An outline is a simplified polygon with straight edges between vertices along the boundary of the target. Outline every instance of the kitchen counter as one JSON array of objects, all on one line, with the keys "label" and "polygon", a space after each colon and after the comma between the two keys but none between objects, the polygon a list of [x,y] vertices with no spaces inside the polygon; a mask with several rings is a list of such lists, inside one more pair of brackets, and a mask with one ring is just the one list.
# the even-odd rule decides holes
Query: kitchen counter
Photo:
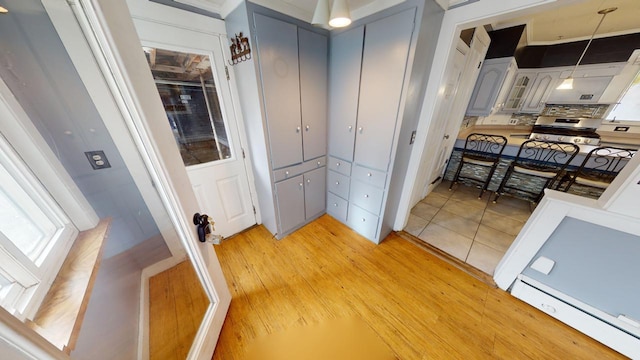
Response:
[{"label": "kitchen counter", "polygon": [[[456,147],[463,148],[466,137],[473,132],[500,135],[507,137],[507,146],[520,147],[522,143],[529,139],[529,135],[533,126],[485,125],[477,125],[461,129],[457,137]],[[635,149],[640,149],[640,135],[621,132],[607,131],[597,131],[601,138],[601,146],[611,146]],[[586,153],[597,147],[592,145],[579,145],[580,149],[580,153]]]}]

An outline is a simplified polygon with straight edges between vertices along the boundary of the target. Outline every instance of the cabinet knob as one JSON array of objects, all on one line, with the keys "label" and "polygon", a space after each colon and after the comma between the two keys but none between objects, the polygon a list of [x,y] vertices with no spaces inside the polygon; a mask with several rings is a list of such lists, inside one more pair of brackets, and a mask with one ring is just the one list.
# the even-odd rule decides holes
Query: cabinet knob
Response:
[{"label": "cabinet knob", "polygon": [[339,181],[336,181],[335,184],[338,185],[340,184]]},{"label": "cabinet knob", "polygon": [[349,127],[348,125],[348,129],[350,132],[353,128],[354,127],[350,125]]},{"label": "cabinet knob", "polygon": [[307,179],[307,183],[310,183],[311,182],[310,179]]},{"label": "cabinet knob", "polygon": [[358,128],[359,133],[362,133],[363,132],[363,128],[361,127]]},{"label": "cabinet knob", "polygon": [[289,175],[289,171],[285,171],[285,176],[288,176]]},{"label": "cabinet knob", "polygon": [[361,221],[364,222],[367,220],[364,218],[362,218]]},{"label": "cabinet knob", "polygon": [[320,160],[319,162],[318,160],[317,165],[320,166],[321,164]]},{"label": "cabinet knob", "polygon": [[299,125],[296,129],[296,131],[298,134],[301,130],[301,128]]},{"label": "cabinet knob", "polygon": [[305,128],[306,131],[309,131],[310,127],[309,125],[306,125]]},{"label": "cabinet knob", "polygon": [[368,174],[367,172],[367,176],[370,177],[373,175],[369,172]]},{"label": "cabinet knob", "polygon": [[367,194],[364,195],[365,198],[369,198],[369,195]]},{"label": "cabinet knob", "polygon": [[342,164],[339,162],[338,162],[336,163],[336,167],[338,167]]},{"label": "cabinet knob", "polygon": [[299,187],[303,188],[301,187],[303,187],[303,183],[301,183],[303,182],[299,183]]},{"label": "cabinet knob", "polygon": [[333,206],[336,207],[339,205],[336,203],[334,203]]}]

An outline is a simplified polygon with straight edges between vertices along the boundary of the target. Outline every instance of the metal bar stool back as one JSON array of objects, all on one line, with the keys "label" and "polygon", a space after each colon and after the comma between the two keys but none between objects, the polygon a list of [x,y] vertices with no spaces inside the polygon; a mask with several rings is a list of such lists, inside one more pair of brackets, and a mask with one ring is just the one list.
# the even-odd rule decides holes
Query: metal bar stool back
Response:
[{"label": "metal bar stool back", "polygon": [[498,198],[509,190],[510,194],[533,202],[538,204],[544,193],[544,189],[552,186],[562,174],[565,168],[569,164],[579,151],[579,147],[571,143],[529,140],[522,144],[515,159],[508,168],[495,195],[493,202],[497,202]]},{"label": "metal bar stool back", "polygon": [[634,155],[636,151],[629,149],[613,147],[599,147],[590,151],[576,171],[567,173],[568,183],[564,184],[563,191],[567,192],[571,187],[575,185],[598,189],[604,191]]},{"label": "metal bar stool back", "polygon": [[[459,164],[449,188],[449,190],[462,179],[465,179],[480,184],[480,189],[479,198],[481,198],[488,186],[498,164],[503,151],[507,143],[506,137],[499,135],[473,133],[467,136],[464,149]],[[474,171],[469,167],[479,167]],[[465,166],[469,168],[462,172]]]}]

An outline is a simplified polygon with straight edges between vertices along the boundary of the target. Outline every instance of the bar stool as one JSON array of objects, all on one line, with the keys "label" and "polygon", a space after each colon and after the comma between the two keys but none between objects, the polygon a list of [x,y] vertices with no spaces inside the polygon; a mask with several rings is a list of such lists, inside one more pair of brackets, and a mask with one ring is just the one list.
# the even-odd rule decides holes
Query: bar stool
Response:
[{"label": "bar stool", "polygon": [[[515,159],[508,168],[495,195],[493,202],[496,203],[499,197],[505,193],[505,190],[515,190],[515,194],[525,194],[533,196],[533,200],[530,198],[524,198],[538,204],[544,193],[544,189],[552,186],[562,174],[566,167],[576,155],[579,151],[579,147],[571,143],[528,140],[522,144]],[[537,178],[543,184],[537,189],[527,188],[527,183]]]},{"label": "bar stool", "polygon": [[584,186],[601,190],[605,190],[608,186],[634,155],[636,151],[624,148],[610,147],[599,147],[590,151],[576,171],[568,172],[565,177],[569,182],[565,184],[559,184],[558,188],[564,186],[563,191],[566,192],[574,185]]},{"label": "bar stool", "polygon": [[[480,199],[488,186],[498,164],[502,153],[507,143],[506,137],[499,135],[473,133],[467,136],[465,143],[465,147],[462,154],[461,159],[453,179],[450,185],[449,190],[461,179],[465,179],[482,184],[479,196]],[[473,172],[468,176],[461,176],[462,169],[465,165],[469,167],[476,166],[486,169],[479,173]],[[482,176],[486,174],[486,177]]]}]

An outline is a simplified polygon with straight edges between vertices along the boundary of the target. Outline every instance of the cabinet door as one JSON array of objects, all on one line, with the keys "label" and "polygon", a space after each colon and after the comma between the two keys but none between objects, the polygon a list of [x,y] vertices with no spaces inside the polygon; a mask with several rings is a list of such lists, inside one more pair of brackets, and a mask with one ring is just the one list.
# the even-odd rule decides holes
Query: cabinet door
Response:
[{"label": "cabinet door", "polygon": [[[467,110],[466,114],[474,116],[485,116],[489,115],[496,104],[501,89],[505,80],[511,64],[510,60],[508,61],[500,61],[496,62],[489,60],[485,60],[475,85]],[[495,59],[499,61],[504,59]]]},{"label": "cabinet door", "polygon": [[326,168],[322,167],[308,172],[304,174],[304,185],[305,189],[304,193],[305,203],[305,209],[306,219],[312,218],[324,212],[326,207],[325,205],[326,197]]},{"label": "cabinet door", "polygon": [[518,73],[516,76],[512,86],[511,86],[508,97],[502,110],[509,112],[515,112],[519,111],[525,99],[526,93],[534,78],[535,74],[527,73]]},{"label": "cabinet door", "polygon": [[357,128],[354,161],[365,166],[386,171],[388,166],[403,85],[408,53],[414,24],[415,9],[410,9],[366,25],[366,33],[363,56]]},{"label": "cabinet door", "polygon": [[302,162],[302,145],[299,76],[297,28],[295,25],[261,15],[255,14],[255,21],[260,71],[262,82],[262,91],[268,127],[268,131],[272,168],[275,169]]},{"label": "cabinet door", "polygon": [[288,232],[305,221],[304,188],[303,175],[300,175],[293,178],[279,182],[275,184],[278,210],[281,235]]},{"label": "cabinet door", "polygon": [[305,161],[326,155],[327,141],[327,100],[328,46],[327,37],[304,29],[298,28],[300,79],[301,113],[303,132],[303,156]]},{"label": "cabinet door", "polygon": [[353,156],[360,84],[360,80],[364,34],[364,25],[332,37],[330,47],[329,78],[329,132],[328,143],[330,155],[350,162],[353,161]]},{"label": "cabinet door", "polygon": [[521,109],[521,112],[535,113],[539,113],[544,109],[546,101],[556,85],[557,80],[559,76],[559,72],[542,72],[538,73],[532,85],[530,90],[526,96],[525,100]]}]

